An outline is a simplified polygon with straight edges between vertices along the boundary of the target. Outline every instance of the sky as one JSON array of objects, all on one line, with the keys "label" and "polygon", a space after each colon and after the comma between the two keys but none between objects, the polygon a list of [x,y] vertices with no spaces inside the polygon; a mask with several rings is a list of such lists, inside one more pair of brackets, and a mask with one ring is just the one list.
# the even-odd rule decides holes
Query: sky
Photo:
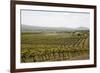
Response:
[{"label": "sky", "polygon": [[75,12],[61,11],[50,11],[36,10],[21,10],[21,24],[24,25],[38,26],[43,27],[63,27],[72,28],[85,27],[89,28],[90,22],[90,14],[85,12]]}]

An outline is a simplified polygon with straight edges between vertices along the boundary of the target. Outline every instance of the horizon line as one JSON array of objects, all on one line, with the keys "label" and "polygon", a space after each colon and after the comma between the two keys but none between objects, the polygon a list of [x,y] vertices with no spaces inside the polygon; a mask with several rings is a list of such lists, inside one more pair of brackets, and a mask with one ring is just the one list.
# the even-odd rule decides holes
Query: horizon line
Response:
[{"label": "horizon line", "polygon": [[20,25],[32,26],[39,27],[50,28],[71,28],[75,29],[76,28],[86,28],[90,29],[87,27],[82,26],[76,27],[65,27],[67,26],[61,27],[53,27],[55,26],[51,27],[53,26],[50,27],[46,26],[42,26],[34,25],[22,24]]}]

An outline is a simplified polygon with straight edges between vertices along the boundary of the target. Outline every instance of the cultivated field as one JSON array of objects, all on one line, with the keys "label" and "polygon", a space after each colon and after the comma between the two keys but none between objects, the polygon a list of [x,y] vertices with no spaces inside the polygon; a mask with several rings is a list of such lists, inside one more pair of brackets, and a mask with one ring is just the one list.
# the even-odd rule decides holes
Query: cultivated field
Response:
[{"label": "cultivated field", "polygon": [[75,32],[57,33],[39,33],[25,32],[21,33],[21,62],[26,62],[24,63],[31,62],[37,62],[52,61],[57,61],[72,60],[78,60],[89,59],[89,32],[87,31],[84,32],[82,31],[77,32],[79,31]]}]

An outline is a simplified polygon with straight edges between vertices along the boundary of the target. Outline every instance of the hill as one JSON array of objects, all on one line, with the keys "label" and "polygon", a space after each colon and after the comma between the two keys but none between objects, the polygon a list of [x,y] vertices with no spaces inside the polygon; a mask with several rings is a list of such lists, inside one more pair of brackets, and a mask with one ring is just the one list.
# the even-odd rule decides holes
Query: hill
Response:
[{"label": "hill", "polygon": [[25,25],[21,25],[21,31],[24,32],[64,32],[75,31],[86,30],[90,30],[86,27],[82,27],[74,28],[60,27],[43,27],[37,26]]}]

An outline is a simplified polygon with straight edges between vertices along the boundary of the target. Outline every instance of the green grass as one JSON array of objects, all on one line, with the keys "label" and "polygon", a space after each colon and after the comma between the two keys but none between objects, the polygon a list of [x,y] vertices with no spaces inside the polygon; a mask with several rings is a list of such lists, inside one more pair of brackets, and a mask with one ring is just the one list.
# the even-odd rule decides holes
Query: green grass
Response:
[{"label": "green grass", "polygon": [[21,36],[21,62],[37,62],[52,61],[56,61],[71,60],[78,60],[89,59],[89,38],[88,34],[87,36],[82,35],[80,36],[67,33],[55,33],[57,34],[51,33],[53,34],[49,33],[41,33],[37,34],[31,33],[22,33]]}]

